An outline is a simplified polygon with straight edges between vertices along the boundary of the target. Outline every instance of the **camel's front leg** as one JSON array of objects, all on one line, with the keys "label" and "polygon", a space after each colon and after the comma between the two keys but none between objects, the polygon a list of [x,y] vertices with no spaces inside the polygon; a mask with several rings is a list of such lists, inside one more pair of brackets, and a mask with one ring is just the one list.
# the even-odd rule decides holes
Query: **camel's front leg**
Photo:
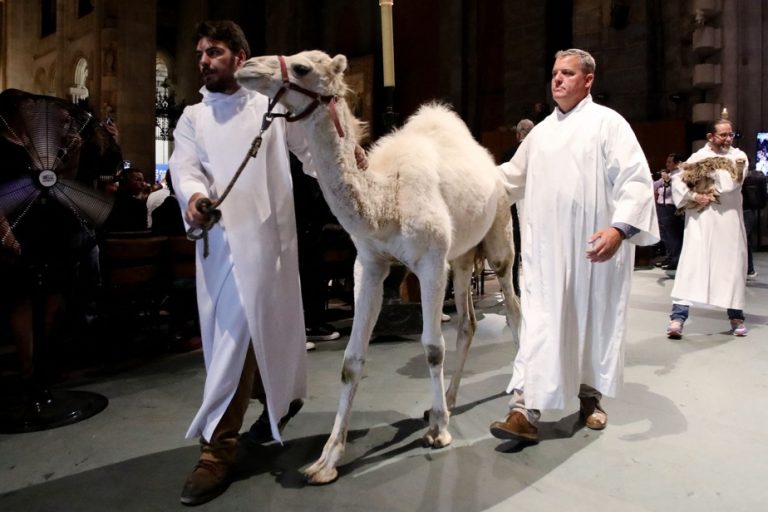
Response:
[{"label": "camel's front leg", "polygon": [[457,310],[458,326],[456,344],[456,361],[446,395],[446,402],[449,412],[454,408],[463,370],[477,325],[474,309],[470,292],[470,281],[473,270],[475,249],[451,262],[451,268],[453,273],[454,293],[455,302]]},{"label": "camel's front leg", "polygon": [[447,265],[444,258],[435,258],[431,261],[423,261],[419,269],[413,269],[419,278],[421,289],[421,294],[423,321],[423,331],[421,341],[426,354],[432,386],[432,407],[429,414],[429,429],[422,439],[425,445],[437,448],[449,445],[453,439],[447,429],[449,421],[449,415],[444,393],[443,370],[445,351],[445,345],[441,330],[442,307],[445,290],[447,274]]},{"label": "camel's front leg", "polygon": [[376,259],[361,260],[359,256],[355,263],[356,301],[351,336],[345,352],[341,376],[342,387],[339,402],[339,406],[332,431],[319,459],[304,471],[307,481],[312,484],[330,483],[337,478],[337,464],[344,452],[352,403],[363,369],[371,334],[382,305],[383,282],[389,270],[389,263]]}]

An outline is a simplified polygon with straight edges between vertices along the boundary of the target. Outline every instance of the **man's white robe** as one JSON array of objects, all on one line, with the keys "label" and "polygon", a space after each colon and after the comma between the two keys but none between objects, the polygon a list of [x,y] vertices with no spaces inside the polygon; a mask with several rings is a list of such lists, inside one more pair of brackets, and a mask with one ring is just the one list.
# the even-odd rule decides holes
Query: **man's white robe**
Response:
[{"label": "man's white robe", "polygon": [[[741,187],[748,168],[747,155],[739,149],[731,148],[725,153],[718,153],[707,144],[688,159],[688,163],[719,156],[735,160],[743,157],[745,165],[741,181],[734,180],[727,170],[715,170],[715,186],[719,194],[720,204],[712,203],[701,211],[686,209],[683,245],[672,293],[673,299],[734,309],[744,309],[747,266],[747,245],[743,216]],[[690,197],[689,189],[682,181],[680,172],[672,176],[673,199],[678,207],[686,203]]]},{"label": "man's white robe", "polygon": [[544,410],[563,410],[576,398],[582,383],[593,387],[605,395],[613,396],[622,381],[626,319],[634,257],[634,245],[624,242],[610,261],[592,264],[586,257],[590,235],[617,222],[628,224],[641,230],[628,241],[640,245],[654,244],[659,239],[651,176],[646,159],[630,126],[618,113],[592,102],[588,96],[566,114],[557,109],[530,132],[511,161],[500,166],[507,178],[507,188],[512,202],[524,197],[526,211],[521,228],[523,281],[521,341],[508,390],[523,390],[526,408]]},{"label": "man's white robe", "polygon": [[[277,119],[265,134],[257,157],[250,160],[234,187],[220,207],[222,219],[209,233],[210,255],[203,259],[203,241],[197,243],[196,274],[197,295],[205,362],[207,373],[202,404],[187,433],[187,438],[199,436],[209,440],[234,394],[243,368],[249,340],[252,344],[266,394],[273,436],[280,441],[276,422],[286,414],[291,400],[304,396],[306,391],[306,363],[305,334],[299,281],[296,232],[288,147],[307,164],[311,165],[301,129]],[[184,212],[193,193],[199,192],[213,199],[220,196],[237,170],[259,130],[269,100],[261,94],[241,88],[233,94],[213,93],[202,87],[203,102],[186,108],[174,131],[175,147],[169,163],[175,191]]]}]

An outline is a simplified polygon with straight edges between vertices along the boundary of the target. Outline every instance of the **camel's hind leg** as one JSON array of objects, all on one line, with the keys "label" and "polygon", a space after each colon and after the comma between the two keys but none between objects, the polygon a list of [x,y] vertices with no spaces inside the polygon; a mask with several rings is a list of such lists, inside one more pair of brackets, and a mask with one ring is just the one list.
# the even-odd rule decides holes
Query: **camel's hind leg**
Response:
[{"label": "camel's hind leg", "polygon": [[421,290],[421,297],[423,321],[423,330],[421,340],[427,358],[432,386],[432,406],[429,416],[429,425],[427,433],[423,436],[422,440],[425,445],[437,448],[444,447],[451,443],[452,438],[447,429],[449,420],[449,416],[444,393],[444,376],[443,367],[445,351],[445,345],[441,327],[442,308],[447,278],[447,266],[443,254],[426,256],[422,259],[417,268],[412,269],[419,279]]},{"label": "camel's hind leg", "polygon": [[512,330],[514,335],[513,340],[516,345],[519,341],[519,332],[521,320],[521,311],[519,299],[514,290],[513,281],[514,246],[512,236],[512,225],[510,209],[506,201],[500,201],[495,220],[481,243],[481,249],[496,275],[504,294],[507,313],[507,323]]},{"label": "camel's hind leg", "polygon": [[451,268],[453,273],[454,293],[458,319],[456,346],[456,361],[446,395],[446,403],[449,411],[454,408],[463,370],[477,325],[470,289],[470,282],[474,264],[475,248],[451,262]]},{"label": "camel's hind leg", "polygon": [[351,335],[345,352],[341,376],[342,386],[339,402],[339,406],[332,431],[319,459],[304,471],[307,481],[312,484],[328,483],[336,479],[337,475],[336,465],[344,452],[352,403],[363,369],[371,334],[382,305],[383,289],[383,282],[389,271],[389,263],[378,259],[371,258],[364,261],[358,256],[355,265],[356,291],[355,309]]}]

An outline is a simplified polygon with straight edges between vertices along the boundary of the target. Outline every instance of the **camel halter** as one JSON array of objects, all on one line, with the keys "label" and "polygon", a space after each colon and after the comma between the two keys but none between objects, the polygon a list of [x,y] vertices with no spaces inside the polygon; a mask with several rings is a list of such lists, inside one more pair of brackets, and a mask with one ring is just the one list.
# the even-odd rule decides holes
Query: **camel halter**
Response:
[{"label": "camel halter", "polygon": [[325,96],[302,87],[295,83],[291,82],[288,72],[284,56],[280,55],[278,59],[280,65],[282,81],[283,85],[272,100],[270,105],[277,102],[289,89],[298,92],[307,96],[313,100],[301,113],[297,114],[288,113],[284,114],[276,114],[274,115],[284,117],[287,122],[291,122],[298,121],[307,117],[322,103],[327,105],[338,136],[344,139],[345,135],[339,120],[336,108],[338,97],[334,95]]},{"label": "camel halter", "polygon": [[[263,140],[263,135],[270,126],[276,117],[282,117],[288,122],[294,122],[306,118],[322,103],[327,104],[330,114],[339,137],[343,138],[345,135],[340,123],[336,109],[337,96],[324,96],[304,88],[290,81],[284,56],[277,56],[280,64],[283,85],[273,98],[269,100],[267,112],[263,116],[261,128],[245,157],[224,191],[218,199],[214,200],[207,198],[198,199],[195,204],[197,210],[204,214],[208,215],[209,219],[203,226],[190,228],[187,232],[187,238],[194,241],[203,239],[204,243],[203,257],[207,258],[209,251],[208,232],[221,219],[222,213],[218,208],[227,196],[242,173],[249,159],[256,157]],[[304,94],[313,100],[300,114],[296,115],[289,112],[283,113],[274,113],[273,110],[276,106],[278,101],[289,89]]]}]

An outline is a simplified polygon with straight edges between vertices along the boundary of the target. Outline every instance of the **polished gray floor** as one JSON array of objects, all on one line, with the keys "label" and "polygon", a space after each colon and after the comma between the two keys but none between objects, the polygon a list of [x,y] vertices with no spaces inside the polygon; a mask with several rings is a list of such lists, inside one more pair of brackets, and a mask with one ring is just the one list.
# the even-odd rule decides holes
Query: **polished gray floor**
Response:
[{"label": "polished gray floor", "polygon": [[[365,373],[357,396],[348,445],[337,482],[320,488],[304,485],[300,471],[320,454],[336,410],[340,364],[346,338],[321,344],[309,356],[310,395],[302,412],[287,426],[285,446],[244,447],[241,477],[221,496],[199,510],[484,511],[751,511],[766,510],[768,502],[768,356],[766,341],[768,314],[768,254],[756,254],[760,277],[749,285],[746,312],[751,332],[745,339],[729,336],[724,311],[694,307],[682,341],[670,341],[664,337],[672,282],[658,269],[635,271],[626,358],[625,386],[618,398],[605,400],[610,426],[601,433],[581,428],[577,414],[547,417],[540,445],[526,446],[496,440],[488,433],[488,423],[505,415],[507,398],[503,393],[509,378],[514,350],[493,290],[478,301],[479,328],[451,424],[454,444],[440,451],[422,448],[419,441],[425,427],[420,417],[429,404],[429,384],[424,357],[415,337],[372,343]],[[182,437],[200,401],[204,375],[200,351],[166,357],[126,373],[94,380],[85,388],[106,395],[111,402],[105,411],[79,424],[41,432],[0,436],[0,511],[162,511],[183,509],[177,500],[183,481],[196,460],[197,446]],[[449,368],[454,356],[455,320],[444,325]],[[245,421],[255,420],[261,407],[253,405]]]}]

